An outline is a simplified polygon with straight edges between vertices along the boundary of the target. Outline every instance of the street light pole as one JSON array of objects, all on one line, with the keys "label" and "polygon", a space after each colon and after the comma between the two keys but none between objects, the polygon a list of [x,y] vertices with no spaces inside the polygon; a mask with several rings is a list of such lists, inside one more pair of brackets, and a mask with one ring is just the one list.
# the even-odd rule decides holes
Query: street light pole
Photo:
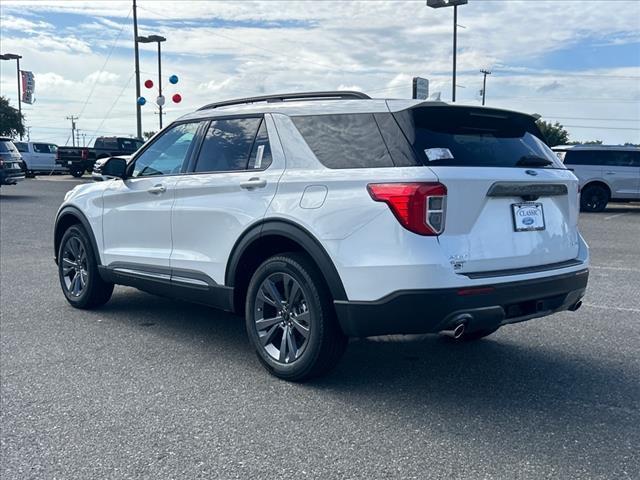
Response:
[{"label": "street light pole", "polygon": [[[0,60],[16,60],[17,72],[17,83],[18,101],[19,119],[22,124],[21,101],[21,84],[20,63],[21,55],[8,53],[0,55]],[[20,133],[19,136],[21,141],[24,134]]]},{"label": "street light pole", "polygon": [[[162,84],[161,61],[161,43],[167,40],[165,37],[158,35],[150,35],[146,36],[140,36],[136,37],[138,42],[143,43],[150,43],[157,42],[158,62],[158,76],[159,98],[162,98]],[[161,130],[162,128],[163,106],[158,103],[159,111],[159,126]]]},{"label": "street light pole", "polygon": [[459,5],[467,4],[469,0],[427,0],[427,6],[435,9],[445,7],[454,7],[453,24],[453,57],[452,80],[452,102],[456,102],[456,93],[457,53],[457,26],[458,28],[457,18],[458,14],[457,9]]},{"label": "street light pole", "polygon": [[[158,79],[159,97],[162,97],[162,84],[161,61],[161,41],[157,41],[158,59]],[[162,130],[163,126],[163,106],[159,104],[159,129]]]},{"label": "street light pole", "polygon": [[483,82],[482,97],[482,103],[483,107],[485,105],[486,91],[486,85],[487,75],[489,75],[493,72],[484,69],[480,72],[484,74]]},{"label": "street light pole", "polygon": [[140,82],[139,59],[138,36],[137,15],[136,0],[133,0],[132,12],[133,14],[134,38],[135,73],[136,89],[136,111],[137,133],[137,138],[142,138],[141,106],[137,101],[140,96]]},{"label": "street light pole", "polygon": [[456,74],[457,69],[456,65],[457,53],[457,12],[458,6],[456,3],[454,6],[453,35],[453,65],[452,72],[453,70],[452,81],[452,102],[455,103],[456,101]]}]

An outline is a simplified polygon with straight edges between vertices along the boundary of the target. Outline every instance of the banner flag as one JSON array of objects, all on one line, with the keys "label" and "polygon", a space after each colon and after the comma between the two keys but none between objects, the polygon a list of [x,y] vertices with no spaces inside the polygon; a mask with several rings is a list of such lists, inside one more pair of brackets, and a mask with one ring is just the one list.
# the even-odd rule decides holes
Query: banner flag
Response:
[{"label": "banner flag", "polygon": [[22,102],[29,104],[33,104],[34,100],[33,96],[35,89],[35,81],[33,73],[30,71],[21,71],[22,93]]}]

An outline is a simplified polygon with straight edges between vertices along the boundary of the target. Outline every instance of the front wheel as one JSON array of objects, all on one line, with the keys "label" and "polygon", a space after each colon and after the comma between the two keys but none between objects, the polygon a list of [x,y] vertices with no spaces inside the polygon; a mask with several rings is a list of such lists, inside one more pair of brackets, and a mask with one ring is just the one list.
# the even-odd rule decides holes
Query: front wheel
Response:
[{"label": "front wheel", "polygon": [[104,305],[110,298],[114,288],[114,284],[106,282],[100,277],[93,248],[86,232],[80,225],[74,225],[69,228],[62,237],[58,254],[58,265],[60,285],[67,300],[74,308],[89,309]]},{"label": "front wheel", "polygon": [[269,372],[280,378],[292,381],[302,381],[325,373],[337,364],[347,345],[347,338],[341,331],[336,318],[329,291],[320,272],[306,256],[296,253],[289,253],[268,258],[256,271],[249,284],[246,303],[246,326],[248,335],[259,359]]},{"label": "front wheel", "polygon": [[609,193],[605,187],[598,185],[591,185],[584,188],[581,192],[580,201],[581,210],[589,212],[600,212],[604,211],[609,200]]}]

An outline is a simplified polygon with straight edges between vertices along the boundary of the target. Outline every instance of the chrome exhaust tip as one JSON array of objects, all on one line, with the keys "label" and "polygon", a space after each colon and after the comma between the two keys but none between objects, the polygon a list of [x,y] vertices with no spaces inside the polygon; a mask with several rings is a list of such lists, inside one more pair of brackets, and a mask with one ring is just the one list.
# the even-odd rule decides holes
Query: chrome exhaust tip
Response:
[{"label": "chrome exhaust tip", "polygon": [[570,307],[569,308],[568,310],[574,312],[578,310],[582,305],[582,301],[580,300]]},{"label": "chrome exhaust tip", "polygon": [[465,327],[464,323],[459,323],[461,324],[456,325],[453,329],[440,331],[440,334],[454,339],[458,339],[462,337],[464,333],[465,329]]}]

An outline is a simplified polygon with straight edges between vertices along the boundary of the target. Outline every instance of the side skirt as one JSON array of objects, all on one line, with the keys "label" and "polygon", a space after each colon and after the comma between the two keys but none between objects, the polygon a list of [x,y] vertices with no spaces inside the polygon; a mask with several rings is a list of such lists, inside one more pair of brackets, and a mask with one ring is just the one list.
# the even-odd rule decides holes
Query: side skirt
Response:
[{"label": "side skirt", "polygon": [[154,294],[203,304],[227,311],[233,312],[233,287],[229,287],[218,284],[204,273],[196,271],[183,269],[175,269],[168,267],[158,267],[122,262],[116,262],[106,266],[98,266],[100,274],[105,281],[121,285],[130,286]]}]

